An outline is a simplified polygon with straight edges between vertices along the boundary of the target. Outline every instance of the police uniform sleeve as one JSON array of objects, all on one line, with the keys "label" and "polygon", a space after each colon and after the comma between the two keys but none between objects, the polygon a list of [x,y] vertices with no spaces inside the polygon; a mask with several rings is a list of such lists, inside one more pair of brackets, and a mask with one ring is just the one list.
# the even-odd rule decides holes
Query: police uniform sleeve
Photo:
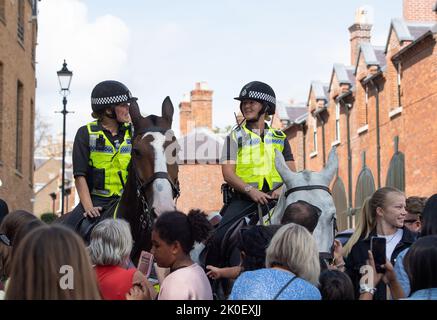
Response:
[{"label": "police uniform sleeve", "polygon": [[73,173],[74,177],[81,176],[86,176],[88,171],[89,165],[90,150],[89,149],[89,135],[87,127],[83,126],[77,131],[74,142],[73,147],[72,162],[73,160]]},{"label": "police uniform sleeve", "polygon": [[294,157],[291,150],[291,147],[288,140],[286,139],[285,138],[284,145],[283,154],[285,161],[294,161]]},{"label": "police uniform sleeve", "polygon": [[236,161],[237,157],[238,148],[237,144],[233,138],[229,135],[225,138],[225,142],[223,146],[221,157],[221,163],[228,161]]}]

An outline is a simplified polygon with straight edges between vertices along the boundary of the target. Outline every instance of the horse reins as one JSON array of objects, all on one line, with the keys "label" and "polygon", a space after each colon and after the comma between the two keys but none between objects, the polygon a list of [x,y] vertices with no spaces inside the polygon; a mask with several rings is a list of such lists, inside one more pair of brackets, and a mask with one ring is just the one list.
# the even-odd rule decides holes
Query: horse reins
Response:
[{"label": "horse reins", "polygon": [[[145,195],[145,192],[156,179],[165,179],[169,182],[172,189],[173,195],[173,199],[177,200],[180,195],[180,189],[178,181],[174,183],[167,172],[159,171],[161,172],[156,172],[149,178],[145,181],[142,181],[138,174],[134,161],[131,160],[131,167],[134,171],[136,182],[136,186],[137,197],[141,200],[142,204],[142,213],[140,216],[140,224],[142,229],[151,229],[153,224],[154,214],[150,207]],[[164,135],[166,131],[159,128],[148,128],[136,134],[133,138],[133,141],[138,135],[142,135],[148,132],[158,132]]]}]

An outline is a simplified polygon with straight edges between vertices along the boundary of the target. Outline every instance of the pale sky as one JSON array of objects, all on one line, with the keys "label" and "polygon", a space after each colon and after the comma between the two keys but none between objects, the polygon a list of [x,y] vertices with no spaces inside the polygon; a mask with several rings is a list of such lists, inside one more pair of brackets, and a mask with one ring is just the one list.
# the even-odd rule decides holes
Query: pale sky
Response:
[{"label": "pale sky", "polygon": [[377,45],[386,45],[391,18],[402,17],[402,0],[336,0],[332,1],[314,0],[305,1],[275,0],[266,1],[256,0],[163,0],[159,1],[141,0],[44,0],[39,3],[39,21],[37,55],[37,87],[36,108],[53,126],[53,133],[62,133],[62,115],[53,113],[62,107],[56,72],[62,67],[63,58],[67,60],[68,68],[74,72],[68,104],[68,109],[76,113],[67,115],[67,138],[72,140],[78,128],[91,120],[90,94],[94,86],[101,81],[111,79],[125,83],[137,98],[143,114],[160,114],[162,100],[169,95],[175,107],[174,128],[178,133],[179,125],[178,106],[184,94],[189,93],[194,87],[195,82],[206,81],[214,92],[213,99],[213,126],[224,127],[234,122],[233,112],[238,110],[238,103],[233,99],[245,83],[255,80],[266,82],[274,88],[278,99],[285,101],[293,99],[297,102],[306,102],[311,82],[315,80],[329,82],[334,62],[350,64],[349,26],[353,24],[356,9],[366,5],[373,8],[373,19],[372,44]]}]

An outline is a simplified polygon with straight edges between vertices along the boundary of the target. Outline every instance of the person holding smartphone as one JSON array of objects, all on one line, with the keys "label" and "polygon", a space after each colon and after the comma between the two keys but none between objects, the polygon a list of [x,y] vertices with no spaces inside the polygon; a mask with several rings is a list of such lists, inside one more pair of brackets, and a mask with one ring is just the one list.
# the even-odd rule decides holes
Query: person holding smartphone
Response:
[{"label": "person holding smartphone", "polygon": [[346,271],[353,281],[357,298],[361,294],[366,292],[372,294],[375,300],[387,300],[387,292],[385,284],[380,282],[376,288],[369,287],[364,285],[360,286],[361,271],[363,266],[368,265],[367,261],[369,256],[368,252],[371,248],[372,237],[385,238],[385,257],[377,257],[380,259],[390,261],[393,266],[397,255],[412,244],[416,239],[417,235],[404,227],[404,221],[407,213],[405,209],[406,203],[405,195],[398,189],[389,187],[385,187],[377,190],[371,197],[367,198],[362,207],[360,214],[361,219],[363,219],[357,228],[356,232],[363,234],[353,246],[346,259]]}]

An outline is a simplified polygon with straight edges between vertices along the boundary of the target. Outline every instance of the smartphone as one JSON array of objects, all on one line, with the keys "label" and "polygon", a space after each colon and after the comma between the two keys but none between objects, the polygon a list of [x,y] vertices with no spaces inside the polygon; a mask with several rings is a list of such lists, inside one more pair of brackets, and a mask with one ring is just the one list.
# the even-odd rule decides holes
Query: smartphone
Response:
[{"label": "smartphone", "polygon": [[375,264],[375,266],[377,273],[384,273],[386,269],[382,269],[380,266],[385,264],[386,262],[386,238],[382,237],[372,237],[371,240],[371,251],[373,255]]},{"label": "smartphone", "polygon": [[138,270],[142,273],[148,278],[149,277],[152,270],[154,259],[153,255],[150,253],[146,251],[142,251],[140,256],[138,265],[137,270]]}]

